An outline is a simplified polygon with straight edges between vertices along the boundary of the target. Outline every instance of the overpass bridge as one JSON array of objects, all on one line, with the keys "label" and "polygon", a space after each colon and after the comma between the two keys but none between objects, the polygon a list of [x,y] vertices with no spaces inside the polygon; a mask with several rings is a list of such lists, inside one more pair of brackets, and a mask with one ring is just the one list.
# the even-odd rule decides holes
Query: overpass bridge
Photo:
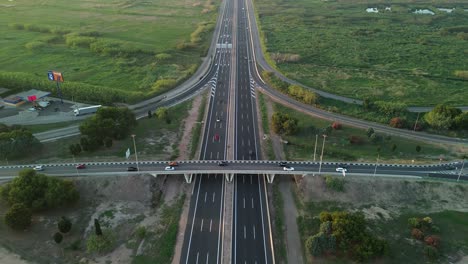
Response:
[{"label": "overpass bridge", "polygon": [[[43,173],[53,176],[80,176],[119,175],[123,176],[141,173],[147,173],[154,176],[163,175],[184,175],[186,182],[191,184],[193,175],[200,174],[220,174],[225,176],[227,182],[231,182],[236,174],[254,174],[266,176],[268,182],[272,183],[276,175],[302,175],[303,177],[322,173],[331,174],[342,174],[344,177],[347,174],[368,174],[414,176],[425,177],[438,174],[444,174],[457,176],[459,174],[465,175],[466,171],[460,172],[464,166],[462,162],[454,162],[448,163],[416,165],[396,164],[329,162],[295,161],[287,161],[286,164],[295,170],[284,170],[284,167],[278,166],[281,161],[261,160],[233,160],[225,161],[227,166],[218,166],[219,160],[186,160],[184,161],[177,161],[178,165],[171,172],[164,169],[170,161],[142,161],[138,162],[139,171],[133,172],[128,172],[126,168],[130,166],[134,167],[137,166],[136,162],[98,162],[76,163],[63,163],[41,164],[44,168]],[[27,168],[33,168],[40,164],[28,164],[26,165],[20,165],[0,166],[0,178],[6,179],[10,179],[16,176],[20,170]],[[335,170],[339,167],[343,167],[347,169],[346,174]],[[87,168],[78,170],[75,167],[79,164],[85,164]],[[461,179],[468,179],[467,175]]]}]

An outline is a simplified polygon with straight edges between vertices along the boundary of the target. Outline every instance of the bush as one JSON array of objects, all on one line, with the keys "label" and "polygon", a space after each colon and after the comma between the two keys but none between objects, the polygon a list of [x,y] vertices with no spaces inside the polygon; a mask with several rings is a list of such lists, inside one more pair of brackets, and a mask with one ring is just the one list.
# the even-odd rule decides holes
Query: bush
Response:
[{"label": "bush", "polygon": [[326,176],[325,179],[327,189],[339,192],[343,192],[344,190],[344,186],[345,182],[344,179],[330,176]]},{"label": "bush", "polygon": [[361,144],[364,142],[362,138],[358,136],[352,135],[350,136],[349,137],[349,143],[352,144],[360,145]]},{"label": "bush", "polygon": [[25,43],[25,48],[29,50],[33,50],[42,48],[46,46],[47,46],[47,44],[41,41],[34,41],[30,42],[26,44]]},{"label": "bush", "polygon": [[17,203],[12,205],[10,209],[6,212],[4,222],[5,220],[6,226],[7,225],[12,228],[18,230],[23,230],[27,228],[31,225],[32,219],[32,213],[30,209],[28,207],[21,203]]},{"label": "bush", "polygon": [[175,87],[177,83],[177,80],[173,79],[159,79],[161,80],[157,80],[152,86],[152,89],[154,93],[159,94],[167,91],[171,88]]},{"label": "bush", "polygon": [[405,120],[399,117],[395,117],[391,119],[389,123],[390,126],[396,128],[401,128],[405,127]]},{"label": "bush", "polygon": [[438,248],[440,245],[440,239],[439,237],[434,235],[429,235],[431,236],[427,236],[424,240],[425,242],[428,246],[432,246]]},{"label": "bush", "polygon": [[336,130],[340,130],[342,127],[341,123],[337,122],[333,122],[331,126],[332,128]]},{"label": "bush", "polygon": [[274,132],[280,135],[291,135],[295,133],[297,131],[298,127],[298,120],[295,118],[291,117],[287,114],[284,114],[280,112],[274,112],[272,116],[271,121],[273,129]]},{"label": "bush", "polygon": [[139,239],[143,239],[146,235],[147,232],[145,227],[144,226],[140,226],[136,229],[135,233],[136,235]]},{"label": "bush", "polygon": [[437,248],[430,246],[426,246],[424,249],[424,253],[428,259],[433,260],[434,260],[438,259],[439,255],[439,250],[438,252]]},{"label": "bush", "polygon": [[60,244],[61,243],[63,239],[63,235],[59,232],[56,232],[53,236],[54,241],[58,244]]},{"label": "bush", "polygon": [[91,44],[95,42],[97,38],[91,37],[80,36],[78,35],[73,33],[71,34],[67,34],[65,37],[65,41],[67,46],[72,47],[82,47],[89,48]]},{"label": "bush", "polygon": [[72,224],[70,220],[64,216],[62,216],[57,225],[58,225],[58,230],[62,233],[67,233],[71,230],[72,226]]},{"label": "bush", "polygon": [[87,251],[89,253],[102,253],[110,251],[113,247],[114,245],[114,239],[112,235],[107,231],[106,231],[101,235],[99,236],[95,234],[94,233],[90,235],[86,243]]},{"label": "bush", "polygon": [[424,238],[424,234],[420,229],[414,228],[413,228],[411,232],[411,236],[416,239],[419,240],[423,240]]}]

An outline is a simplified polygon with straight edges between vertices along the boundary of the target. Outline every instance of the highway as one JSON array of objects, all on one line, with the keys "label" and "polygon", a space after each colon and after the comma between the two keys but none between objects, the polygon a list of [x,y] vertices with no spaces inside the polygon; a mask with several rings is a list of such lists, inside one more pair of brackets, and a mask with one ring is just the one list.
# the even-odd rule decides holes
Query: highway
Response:
[{"label": "highway", "polygon": [[[254,174],[238,174],[234,179],[234,222],[232,232],[232,263],[274,263],[273,247],[266,189],[265,176]],[[257,127],[256,94],[254,82],[251,76],[249,61],[251,57],[249,50],[249,37],[246,29],[248,25],[244,0],[236,0],[237,9],[234,14],[237,18],[236,58],[237,64],[236,76],[235,119],[235,160],[255,160],[260,158],[259,151]]]},{"label": "highway", "polygon": [[[219,174],[196,174],[195,179],[195,187],[191,198],[188,221],[186,226],[180,263],[218,263],[222,262],[223,234],[224,186],[225,182],[223,176]],[[214,71],[208,83],[210,89],[210,96],[208,112],[206,117],[200,156],[200,160],[225,160],[227,155],[227,139],[230,132],[228,126],[230,118],[228,110],[230,99],[231,68],[232,34],[232,1],[225,1],[222,9],[221,24],[221,29],[217,38],[214,60]]]}]

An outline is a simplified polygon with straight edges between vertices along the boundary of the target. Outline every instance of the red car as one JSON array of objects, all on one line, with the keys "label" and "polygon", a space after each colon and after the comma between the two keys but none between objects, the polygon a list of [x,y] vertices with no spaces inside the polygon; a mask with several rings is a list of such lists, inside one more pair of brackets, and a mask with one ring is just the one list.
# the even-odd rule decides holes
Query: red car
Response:
[{"label": "red car", "polygon": [[76,166],[76,169],[85,169],[86,168],[85,164],[80,164]]},{"label": "red car", "polygon": [[217,141],[219,141],[220,137],[219,134],[215,134],[214,136],[214,140]]}]

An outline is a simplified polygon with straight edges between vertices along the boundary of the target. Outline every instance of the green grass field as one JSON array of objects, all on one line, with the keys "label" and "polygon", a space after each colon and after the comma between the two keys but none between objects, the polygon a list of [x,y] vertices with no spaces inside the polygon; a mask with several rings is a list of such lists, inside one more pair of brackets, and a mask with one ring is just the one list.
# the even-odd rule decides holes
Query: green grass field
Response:
[{"label": "green grass field", "polygon": [[[46,80],[48,70],[55,70],[63,72],[65,81],[64,86],[68,83],[74,82],[122,91],[139,92],[138,97],[145,97],[163,92],[193,74],[201,61],[200,57],[205,55],[211,39],[211,35],[217,15],[216,10],[218,4],[208,0],[200,2],[196,0],[180,1],[159,0],[155,1],[124,1],[120,0],[96,1],[75,1],[53,0],[39,2],[30,0],[13,1],[0,6],[0,73],[24,73],[35,80]],[[14,89],[18,87],[8,87],[8,82],[0,82],[0,86]]]},{"label": "green grass field", "polygon": [[[324,160],[361,161],[368,161],[375,162],[378,154],[378,147],[380,147],[379,162],[396,162],[411,163],[413,159],[417,162],[425,161],[438,162],[440,154],[446,159],[453,159],[455,154],[444,148],[422,142],[413,141],[403,138],[390,135],[390,139],[384,134],[376,133],[382,136],[382,140],[377,143],[371,142],[367,137],[365,130],[355,128],[343,125],[342,129],[337,130],[333,130],[326,140],[324,155]],[[289,115],[298,119],[298,132],[294,135],[282,137],[290,143],[285,146],[286,158],[289,160],[313,160],[315,141],[315,134],[319,135],[316,158],[319,159],[323,139],[321,135],[323,129],[332,124],[332,122],[322,119],[314,118],[310,116],[293,110],[279,104],[274,105],[275,110]],[[358,136],[361,140],[361,144],[351,144],[349,141],[350,136]],[[419,153],[415,150],[417,145],[421,146],[421,150]],[[397,146],[394,152],[392,150],[393,144]]]},{"label": "green grass field", "polygon": [[[453,105],[468,105],[468,93],[467,60],[462,58],[467,57],[468,33],[468,12],[462,10],[467,8],[466,1],[452,1],[444,0],[435,2],[407,0],[392,4],[385,4],[380,1],[363,1],[359,0],[343,1],[299,0],[294,2],[282,0],[254,0],[260,24],[263,45],[270,62],[274,61],[274,66],[287,76],[309,86],[334,93],[358,99],[369,97],[373,99],[403,102],[409,105],[433,105],[444,102]],[[428,8],[436,13],[434,16],[413,14],[411,10]],[[439,10],[435,7],[451,8],[455,6],[455,11],[449,14]],[[377,7],[381,13],[365,13],[367,7]],[[385,7],[391,7],[391,11],[384,11]]]}]

